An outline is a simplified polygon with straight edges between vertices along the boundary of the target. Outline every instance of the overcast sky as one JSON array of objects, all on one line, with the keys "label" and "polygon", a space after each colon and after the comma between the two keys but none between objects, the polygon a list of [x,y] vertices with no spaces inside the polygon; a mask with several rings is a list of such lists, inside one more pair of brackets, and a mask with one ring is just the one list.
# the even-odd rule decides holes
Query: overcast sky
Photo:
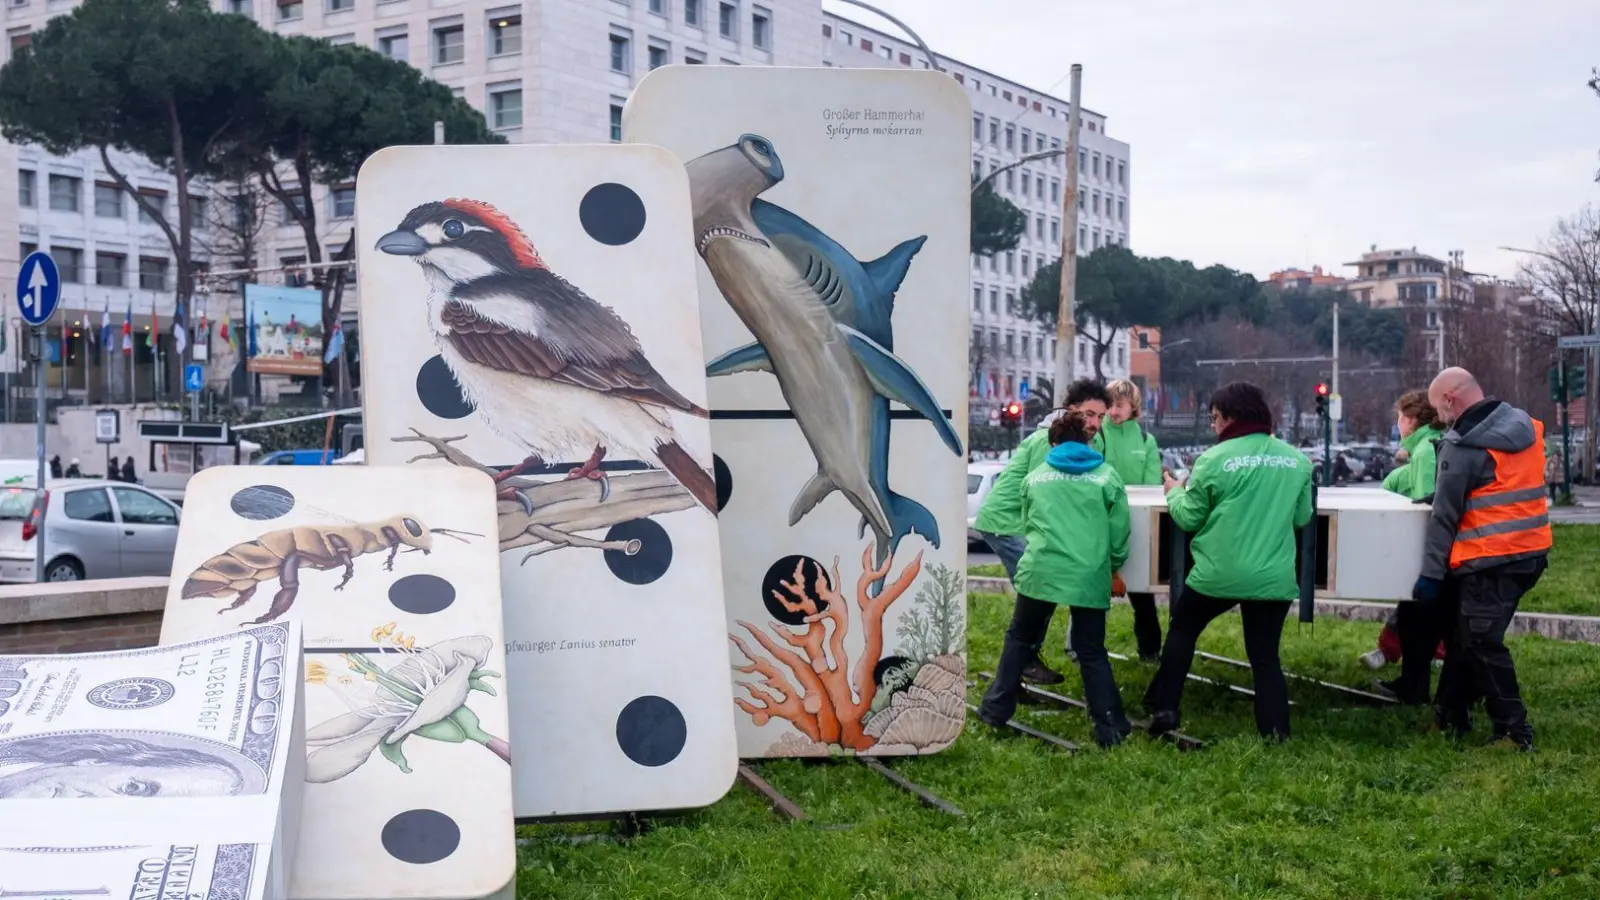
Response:
[{"label": "overcast sky", "polygon": [[[1600,200],[1600,101],[1584,83],[1600,60],[1600,0],[935,0],[868,0],[914,27],[933,50],[1066,98],[1070,64],[1084,65],[1084,106],[1108,116],[1110,136],[1131,143],[1131,245],[1135,252],[1226,264],[1262,276],[1282,267],[1320,265],[1339,274],[1372,245],[1416,248],[1440,257],[1461,248],[1469,270],[1511,277],[1517,260],[1499,246],[1531,246],[1559,218]],[[833,0],[823,8],[899,34],[876,16]]]}]

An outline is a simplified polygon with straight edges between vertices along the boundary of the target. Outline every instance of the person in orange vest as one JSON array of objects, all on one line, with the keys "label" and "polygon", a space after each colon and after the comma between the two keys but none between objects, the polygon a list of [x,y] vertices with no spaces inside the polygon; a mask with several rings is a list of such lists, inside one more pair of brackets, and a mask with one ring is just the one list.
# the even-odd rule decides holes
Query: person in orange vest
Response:
[{"label": "person in orange vest", "polygon": [[1552,538],[1544,480],[1544,425],[1510,404],[1486,396],[1475,378],[1463,368],[1448,368],[1429,385],[1429,401],[1449,428],[1438,444],[1436,482],[1421,571],[1412,593],[1415,601],[1436,605],[1446,626],[1446,656],[1435,698],[1436,721],[1442,731],[1461,737],[1471,732],[1470,706],[1481,697],[1492,724],[1491,744],[1507,744],[1525,752],[1533,750],[1533,730],[1519,690],[1513,659],[1503,640],[1522,596],[1536,584],[1547,567]]}]

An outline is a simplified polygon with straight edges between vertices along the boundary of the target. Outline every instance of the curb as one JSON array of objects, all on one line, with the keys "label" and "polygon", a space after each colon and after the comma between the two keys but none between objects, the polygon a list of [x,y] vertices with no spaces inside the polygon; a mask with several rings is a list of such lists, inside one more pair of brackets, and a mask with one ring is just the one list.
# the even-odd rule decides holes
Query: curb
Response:
[{"label": "curb", "polygon": [[[1517,635],[1536,635],[1555,640],[1600,645],[1600,617],[1549,613],[1519,612],[1515,616],[1507,633]],[[1315,614],[1352,621],[1384,622],[1395,604],[1340,600],[1320,599],[1315,602]],[[1011,596],[1013,592],[1009,579],[982,576],[968,576],[968,593],[984,593]],[[1156,603],[1164,607],[1169,599],[1165,594],[1157,594]],[[1119,598],[1113,602],[1125,604],[1127,599]]]}]

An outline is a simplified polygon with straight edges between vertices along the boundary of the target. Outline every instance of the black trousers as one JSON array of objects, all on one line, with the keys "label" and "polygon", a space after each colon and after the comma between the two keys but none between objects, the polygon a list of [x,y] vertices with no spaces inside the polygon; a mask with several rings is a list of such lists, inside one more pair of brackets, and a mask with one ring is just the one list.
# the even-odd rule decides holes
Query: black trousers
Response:
[{"label": "black trousers", "polygon": [[1532,742],[1533,730],[1523,703],[1511,653],[1503,640],[1523,595],[1537,583],[1548,563],[1542,558],[1452,577],[1454,589],[1443,612],[1454,619],[1446,635],[1446,657],[1435,700],[1439,719],[1444,726],[1463,732],[1470,729],[1470,707],[1482,698],[1496,736],[1508,736],[1521,743]]},{"label": "black trousers", "polygon": [[[1077,607],[1062,607],[1070,610],[1069,641],[1076,652],[1095,739],[1102,747],[1117,744],[1131,732],[1105,647],[1106,610]],[[996,724],[1009,720],[1015,712],[1022,681],[1022,672],[1035,658],[1036,649],[1042,641],[1058,605],[1019,594],[994,678],[979,707],[980,718]]]},{"label": "black trousers", "polygon": [[1452,608],[1451,596],[1456,587],[1454,583],[1447,581],[1442,588],[1443,596],[1431,603],[1412,601],[1398,603],[1393,618],[1395,631],[1399,635],[1401,647],[1401,675],[1390,685],[1402,702],[1417,705],[1426,704],[1431,693],[1433,660],[1439,643],[1451,626],[1451,621],[1447,611]]},{"label": "black trousers", "polygon": [[1258,730],[1264,737],[1287,738],[1289,734],[1289,703],[1286,682],[1279,655],[1282,630],[1291,603],[1282,601],[1230,600],[1211,597],[1185,585],[1171,606],[1168,632],[1159,667],[1144,696],[1144,706],[1151,712],[1178,712],[1187,676],[1191,667],[1198,637],[1212,620],[1236,606],[1240,607],[1247,655],[1252,669],[1255,694],[1255,714]]},{"label": "black trousers", "polygon": [[1134,616],[1134,629],[1137,645],[1137,652],[1140,657],[1155,657],[1160,653],[1162,641],[1162,631],[1153,594],[1129,592],[1128,597]]}]

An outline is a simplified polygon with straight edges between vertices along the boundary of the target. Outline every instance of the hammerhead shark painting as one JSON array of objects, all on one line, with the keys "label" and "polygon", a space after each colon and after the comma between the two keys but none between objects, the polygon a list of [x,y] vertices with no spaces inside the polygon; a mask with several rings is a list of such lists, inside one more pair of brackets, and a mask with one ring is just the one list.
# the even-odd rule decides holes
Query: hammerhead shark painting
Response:
[{"label": "hammerhead shark painting", "polygon": [[864,263],[802,217],[757,196],[784,179],[783,166],[770,140],[746,133],[734,144],[703,155],[688,163],[697,247],[726,301],[757,340],[710,361],[707,377],[762,370],[775,376],[818,466],[790,508],[789,525],[794,525],[831,492],[839,490],[862,515],[859,532],[874,531],[878,565],[913,531],[937,548],[941,542],[937,522],[926,506],[891,491],[888,482],[890,400],[897,401],[930,421],[950,451],[963,456],[962,441],[925,384],[893,351],[893,299],[925,237],[906,240],[878,259]]}]

